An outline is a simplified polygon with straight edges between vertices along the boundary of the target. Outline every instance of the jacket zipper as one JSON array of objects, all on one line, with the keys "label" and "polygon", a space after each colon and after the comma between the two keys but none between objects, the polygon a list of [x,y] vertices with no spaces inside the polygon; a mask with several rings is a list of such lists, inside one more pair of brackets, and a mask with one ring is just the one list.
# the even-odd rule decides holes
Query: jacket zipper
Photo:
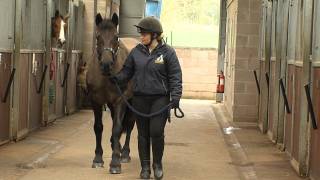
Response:
[{"label": "jacket zipper", "polygon": [[[145,88],[145,84],[146,74],[147,67],[149,63],[150,60],[149,60],[144,67],[143,74],[143,79],[144,77],[143,84],[143,88]],[[147,51],[148,54],[148,58],[150,58],[151,54]]]},{"label": "jacket zipper", "polygon": [[163,87],[167,95],[167,89],[166,88],[163,80],[161,80],[162,82]]}]

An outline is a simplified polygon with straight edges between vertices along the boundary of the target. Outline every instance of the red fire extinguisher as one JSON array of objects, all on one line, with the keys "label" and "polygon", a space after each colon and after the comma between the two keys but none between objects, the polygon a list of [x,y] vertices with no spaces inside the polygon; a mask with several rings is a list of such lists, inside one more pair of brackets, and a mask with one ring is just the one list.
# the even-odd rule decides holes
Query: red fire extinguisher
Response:
[{"label": "red fire extinguisher", "polygon": [[219,93],[224,93],[224,85],[225,77],[223,71],[221,71],[220,74],[216,75],[218,76],[218,82],[216,92]]}]

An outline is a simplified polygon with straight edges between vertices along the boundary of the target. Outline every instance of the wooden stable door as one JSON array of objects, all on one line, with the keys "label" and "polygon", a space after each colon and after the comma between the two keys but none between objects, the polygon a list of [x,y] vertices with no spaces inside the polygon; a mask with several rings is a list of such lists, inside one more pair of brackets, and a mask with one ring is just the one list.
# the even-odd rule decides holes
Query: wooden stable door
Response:
[{"label": "wooden stable door", "polygon": [[63,82],[66,77],[65,78],[66,64],[66,53],[64,50],[60,50],[54,49],[52,52],[52,56],[51,56],[49,72],[50,76],[49,87],[49,121],[55,120],[55,119],[63,117],[65,113],[65,104],[66,88],[65,88],[67,83],[63,84]]},{"label": "wooden stable door", "polygon": [[36,129],[41,126],[42,112],[42,98],[43,92],[42,94],[43,84],[41,87],[41,78],[44,72],[43,61],[44,63],[44,54],[42,53],[34,53],[30,55],[29,68],[29,118],[29,122],[28,127],[30,131]]},{"label": "wooden stable door", "polygon": [[0,145],[10,140],[10,118],[11,94],[9,89],[5,102],[3,102],[6,90],[7,90],[10,77],[12,70],[12,57],[13,47],[14,35],[13,37],[14,31],[14,1],[10,0],[0,0],[0,20],[1,24],[0,39]]},{"label": "wooden stable door", "polygon": [[[311,128],[311,138],[310,167],[310,173],[312,178],[315,179],[320,179],[320,58],[320,51],[318,47],[320,46],[320,14],[319,10],[320,6],[320,2],[319,1],[315,1],[314,8],[314,37],[313,42],[314,40],[313,54],[312,71],[311,69],[312,75],[312,81],[311,85],[312,93],[312,98],[315,114],[315,119],[317,123],[318,129],[315,129]],[[308,121],[312,122],[312,118]]]},{"label": "wooden stable door", "polygon": [[21,54],[20,57],[20,69],[17,70],[20,71],[19,84],[20,82],[19,99],[19,112],[18,131],[18,138],[25,136],[28,132],[28,115],[29,101],[28,103],[29,97],[29,87],[28,89],[29,83],[29,54]]},{"label": "wooden stable door", "polygon": [[320,67],[316,67],[315,69],[314,67],[313,84],[313,99],[312,97],[315,112],[315,116],[317,121],[318,127],[318,129],[314,130],[315,129],[311,129],[311,156],[310,154],[311,176],[315,179],[320,179]]},{"label": "wooden stable door", "polygon": [[0,53],[0,104],[0,144],[4,143],[8,141],[10,137],[10,130],[9,132],[10,126],[10,91],[7,95],[7,97],[5,97],[5,93],[8,87],[8,85],[11,73],[12,73],[11,68],[11,58],[12,54],[10,53]]},{"label": "wooden stable door", "polygon": [[81,53],[72,53],[72,57],[70,62],[69,60],[69,67],[67,81],[67,91],[66,102],[67,110],[66,108],[67,114],[69,114],[74,113],[77,109],[77,78],[78,68],[79,58],[81,57]]}]

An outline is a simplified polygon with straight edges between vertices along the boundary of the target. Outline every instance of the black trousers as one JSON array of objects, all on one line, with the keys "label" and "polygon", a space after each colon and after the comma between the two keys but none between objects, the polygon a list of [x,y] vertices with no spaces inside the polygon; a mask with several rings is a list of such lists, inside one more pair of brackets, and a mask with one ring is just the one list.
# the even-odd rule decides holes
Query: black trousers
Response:
[{"label": "black trousers", "polygon": [[[137,124],[138,132],[139,136],[148,137],[159,137],[163,136],[164,132],[164,130],[168,116],[168,112],[165,112],[157,116],[155,116],[151,118],[146,118],[138,116],[137,117]],[[168,96],[134,96],[133,99],[133,105],[135,109],[143,113],[148,114],[155,112],[159,110],[170,103],[168,102],[170,101]]]},{"label": "black trousers", "polygon": [[[153,159],[154,163],[161,163],[164,147],[164,131],[168,116],[168,112],[166,111],[159,115],[149,118],[145,118],[137,115],[137,121],[136,121],[138,132],[138,141],[139,155],[141,162],[142,166],[150,161],[150,140],[152,141],[152,145]],[[165,106],[169,104],[170,100],[169,96],[133,96],[133,105],[135,109],[143,113],[148,114],[158,111]]]}]

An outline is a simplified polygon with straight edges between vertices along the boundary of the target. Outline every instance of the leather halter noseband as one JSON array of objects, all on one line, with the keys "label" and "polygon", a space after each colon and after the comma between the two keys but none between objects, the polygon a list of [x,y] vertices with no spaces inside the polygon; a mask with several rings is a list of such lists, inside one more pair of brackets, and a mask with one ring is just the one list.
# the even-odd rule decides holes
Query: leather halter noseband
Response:
[{"label": "leather halter noseband", "polygon": [[[120,39],[118,36],[118,41],[117,39],[118,44],[116,49],[112,48],[103,48],[103,51],[106,51],[111,52],[112,56],[112,61],[115,62],[116,58],[117,55],[120,48]],[[98,60],[101,62],[101,59]]]},{"label": "leather halter noseband", "polygon": [[116,56],[118,52],[119,48],[119,45],[116,49],[110,48],[103,48],[103,51],[106,51],[111,52],[112,56],[113,60],[112,58],[113,62],[116,60]]}]

